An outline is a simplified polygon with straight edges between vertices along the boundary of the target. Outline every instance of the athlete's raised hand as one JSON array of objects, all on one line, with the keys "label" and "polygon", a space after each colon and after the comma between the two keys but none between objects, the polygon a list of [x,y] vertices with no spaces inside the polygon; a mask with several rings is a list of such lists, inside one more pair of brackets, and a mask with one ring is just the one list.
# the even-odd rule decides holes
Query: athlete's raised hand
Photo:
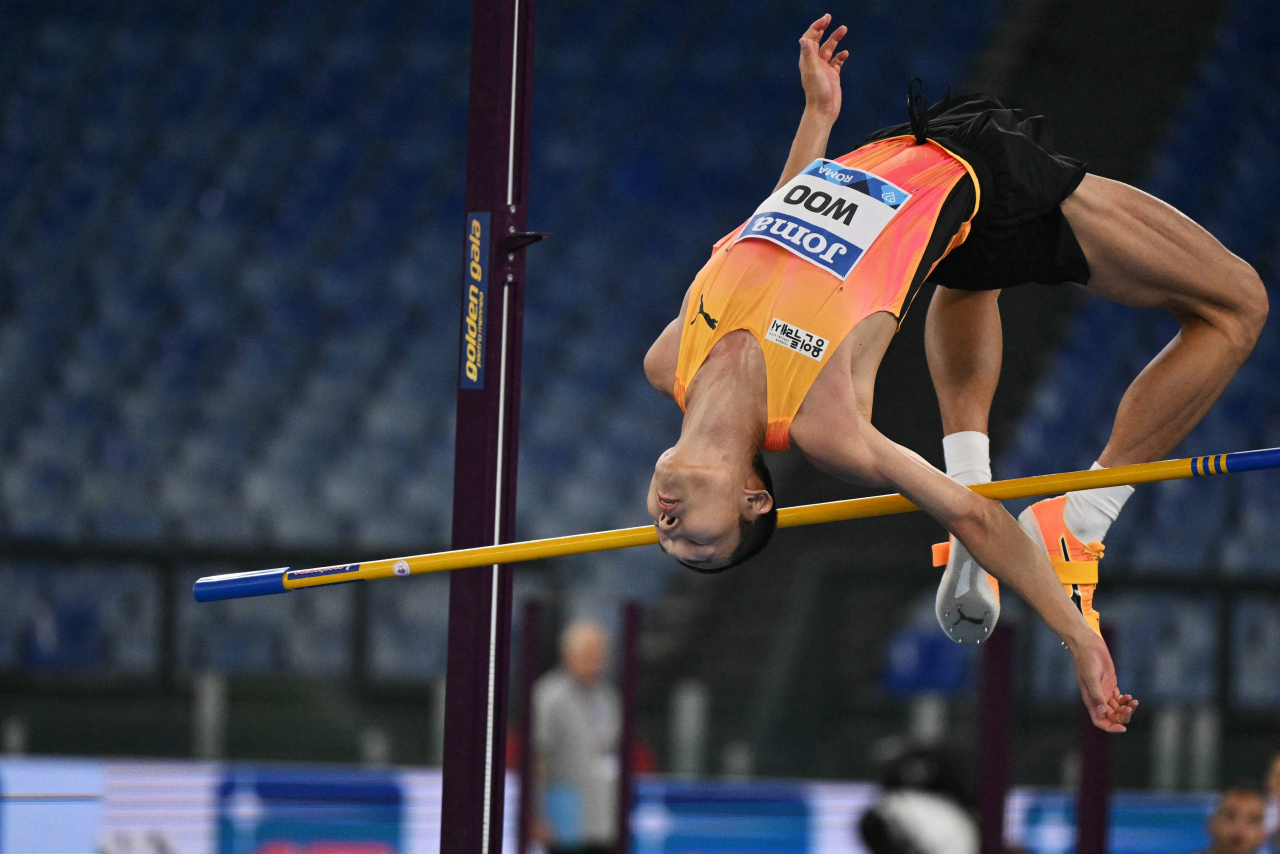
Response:
[{"label": "athlete's raised hand", "polygon": [[832,19],[828,14],[815,21],[800,40],[801,50],[799,64],[806,101],[806,106],[787,161],[776,189],[792,179],[817,158],[825,157],[829,134],[841,108],[840,68],[848,56],[848,51],[835,52],[839,39],[845,35],[847,28],[842,26],[833,31],[824,45],[821,40]]},{"label": "athlete's raised hand", "polygon": [[847,50],[836,53],[838,42],[847,32],[847,27],[842,25],[834,30],[823,44],[822,38],[832,19],[831,14],[825,14],[811,25],[800,40],[801,49],[799,63],[803,87],[806,95],[806,107],[832,122],[837,118],[841,107],[840,69],[849,55]]},{"label": "athlete's raised hand", "polygon": [[1078,681],[1083,701],[1095,726],[1111,733],[1125,732],[1138,703],[1131,695],[1121,694],[1118,689],[1114,664],[1106,645],[1098,636],[1090,631],[1087,636],[1093,639],[1072,649],[1075,660]]}]

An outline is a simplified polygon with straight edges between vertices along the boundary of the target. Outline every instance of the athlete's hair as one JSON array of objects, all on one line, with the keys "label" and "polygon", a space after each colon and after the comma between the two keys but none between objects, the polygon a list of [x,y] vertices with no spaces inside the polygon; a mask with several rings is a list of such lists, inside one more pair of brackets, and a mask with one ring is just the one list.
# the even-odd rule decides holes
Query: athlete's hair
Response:
[{"label": "athlete's hair", "polygon": [[753,470],[763,483],[765,491],[774,499],[773,505],[769,511],[752,519],[741,518],[739,524],[740,538],[739,543],[725,565],[716,567],[697,566],[680,560],[683,565],[700,573],[707,574],[719,573],[741,564],[763,550],[776,531],[778,513],[776,496],[770,472],[765,463],[762,452],[757,451],[752,461]]}]

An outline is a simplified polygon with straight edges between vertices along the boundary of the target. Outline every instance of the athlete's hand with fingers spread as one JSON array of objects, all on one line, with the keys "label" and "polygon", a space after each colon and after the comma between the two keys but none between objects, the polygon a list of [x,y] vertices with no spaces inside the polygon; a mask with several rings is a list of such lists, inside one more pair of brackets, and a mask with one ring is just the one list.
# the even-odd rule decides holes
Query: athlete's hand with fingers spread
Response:
[{"label": "athlete's hand with fingers spread", "polygon": [[1076,665],[1077,677],[1083,701],[1095,726],[1111,733],[1125,732],[1138,703],[1131,695],[1121,694],[1118,689],[1114,665],[1105,641],[1089,630],[1085,639],[1071,646]]},{"label": "athlete's hand with fingers spread", "polygon": [[840,69],[849,55],[847,50],[836,53],[838,42],[847,32],[847,27],[841,26],[832,31],[825,43],[821,40],[832,19],[831,14],[825,14],[811,25],[800,40],[801,50],[799,64],[803,86],[806,96],[806,107],[832,122],[838,117],[841,105]]}]

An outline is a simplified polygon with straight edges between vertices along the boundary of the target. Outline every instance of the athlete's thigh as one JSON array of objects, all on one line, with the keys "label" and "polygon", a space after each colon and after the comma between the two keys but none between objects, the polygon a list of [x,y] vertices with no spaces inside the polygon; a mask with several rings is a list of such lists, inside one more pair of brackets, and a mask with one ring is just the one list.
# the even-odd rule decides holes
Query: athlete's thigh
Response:
[{"label": "athlete's thigh", "polygon": [[1257,276],[1247,264],[1224,247],[1213,235],[1170,205],[1129,185],[1088,174],[1078,188],[1061,206],[1087,258],[1091,274],[1088,291],[1126,305],[1200,314],[1232,309],[1245,296],[1241,293]]}]

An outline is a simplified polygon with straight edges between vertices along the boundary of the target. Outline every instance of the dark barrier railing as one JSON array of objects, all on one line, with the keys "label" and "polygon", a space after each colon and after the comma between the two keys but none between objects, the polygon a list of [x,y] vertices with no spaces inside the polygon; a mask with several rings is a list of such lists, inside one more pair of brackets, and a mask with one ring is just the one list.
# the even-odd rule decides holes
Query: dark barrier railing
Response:
[{"label": "dark barrier railing", "polygon": [[[0,543],[0,562],[63,565],[118,563],[151,568],[160,602],[156,615],[154,667],[148,672],[131,672],[121,681],[167,684],[187,665],[178,659],[178,607],[190,594],[190,589],[178,589],[184,575],[216,565],[231,569],[281,565],[322,565],[350,552],[350,546],[336,546],[331,549],[235,549],[141,546],[110,543],[68,544],[3,539]],[[1107,595],[1128,592],[1157,592],[1212,597],[1216,604],[1218,659],[1216,663],[1217,700],[1223,709],[1230,708],[1232,692],[1231,658],[1236,603],[1253,597],[1280,598],[1280,571],[1271,576],[1254,575],[1153,576],[1113,571],[1105,574],[1103,586]],[[369,684],[369,607],[365,584],[350,585],[353,595],[347,636],[349,672],[344,674],[356,686]],[[0,680],[7,681],[38,673],[44,681],[79,681],[86,675],[103,675],[74,668],[15,667],[0,661]],[[930,586],[936,576],[925,567],[894,567],[867,582],[905,588]],[[189,606],[195,608],[219,607],[211,604]]]},{"label": "dark barrier railing", "polygon": [[[253,569],[264,565],[319,564],[336,560],[339,552],[349,550],[349,546],[331,549],[238,549],[97,543],[72,544],[24,540],[0,540],[0,564],[44,564],[59,569],[94,564],[115,564],[149,568],[154,574],[159,606],[156,612],[154,666],[149,671],[103,672],[102,668],[68,666],[34,667],[13,667],[0,660],[0,682],[14,683],[38,676],[42,685],[82,683],[116,691],[126,682],[151,690],[172,683],[185,664],[178,660],[178,606],[190,599],[191,591],[183,576],[215,566],[226,567],[229,571]],[[340,674],[356,686],[368,685],[368,597],[363,585],[354,585],[348,624],[348,672]]]}]

